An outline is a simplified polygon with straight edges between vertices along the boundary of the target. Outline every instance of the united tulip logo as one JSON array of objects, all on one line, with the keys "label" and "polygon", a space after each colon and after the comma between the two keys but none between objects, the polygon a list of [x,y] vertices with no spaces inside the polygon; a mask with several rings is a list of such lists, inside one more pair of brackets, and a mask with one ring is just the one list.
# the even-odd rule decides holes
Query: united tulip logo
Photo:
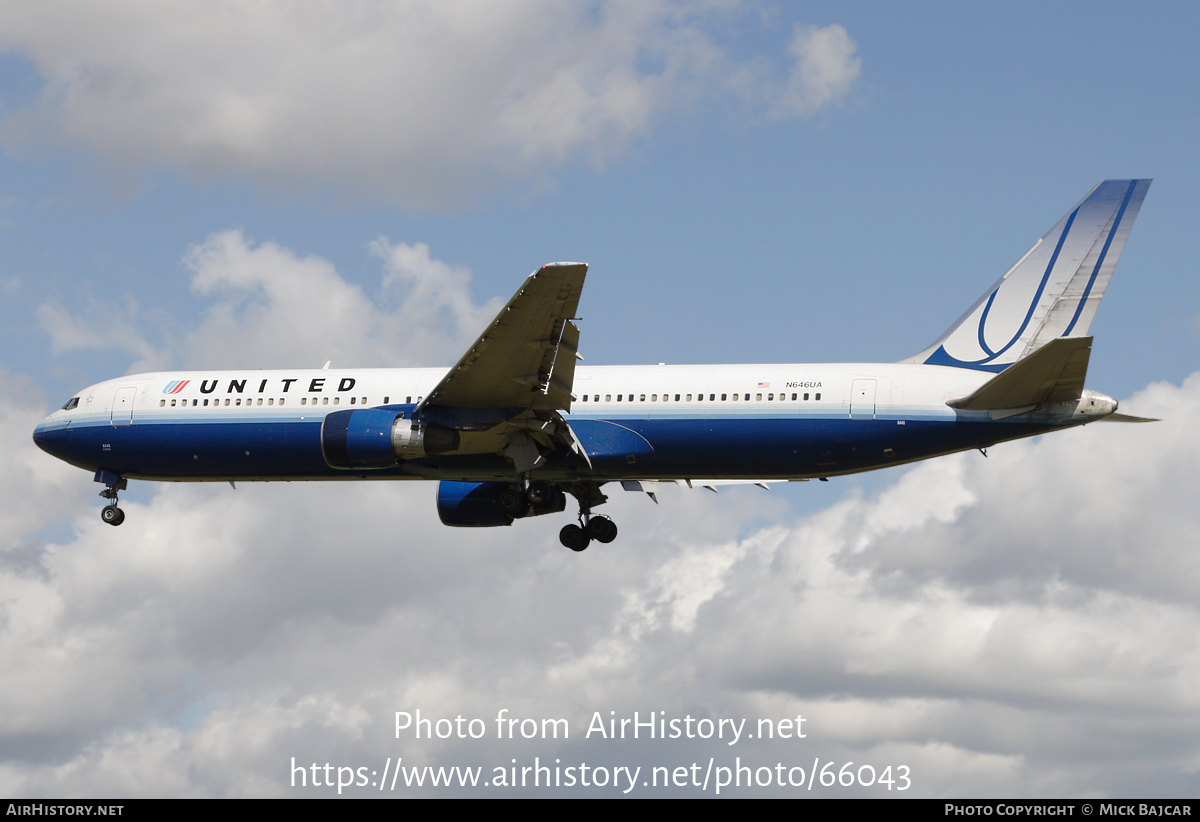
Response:
[{"label": "united tulip logo", "polygon": [[189,384],[190,380],[177,380],[171,382],[163,389],[163,393],[171,395],[179,393]]}]

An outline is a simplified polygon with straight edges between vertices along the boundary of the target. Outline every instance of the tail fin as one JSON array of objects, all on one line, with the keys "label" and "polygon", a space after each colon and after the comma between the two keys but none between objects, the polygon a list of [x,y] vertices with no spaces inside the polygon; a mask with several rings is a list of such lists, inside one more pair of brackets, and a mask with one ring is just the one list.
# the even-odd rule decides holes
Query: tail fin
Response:
[{"label": "tail fin", "polygon": [[949,329],[932,346],[904,362],[944,365],[999,372],[1059,337],[1085,337],[1151,181],[1147,180],[1107,180],[1098,185],[1042,238]]}]

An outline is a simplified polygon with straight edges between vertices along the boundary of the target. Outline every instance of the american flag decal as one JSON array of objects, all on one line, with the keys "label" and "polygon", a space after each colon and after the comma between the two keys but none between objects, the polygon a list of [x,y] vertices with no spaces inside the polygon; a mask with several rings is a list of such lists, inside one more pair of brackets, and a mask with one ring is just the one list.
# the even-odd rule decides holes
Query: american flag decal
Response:
[{"label": "american flag decal", "polygon": [[756,385],[758,389],[769,389],[771,383],[767,382],[760,382]]}]

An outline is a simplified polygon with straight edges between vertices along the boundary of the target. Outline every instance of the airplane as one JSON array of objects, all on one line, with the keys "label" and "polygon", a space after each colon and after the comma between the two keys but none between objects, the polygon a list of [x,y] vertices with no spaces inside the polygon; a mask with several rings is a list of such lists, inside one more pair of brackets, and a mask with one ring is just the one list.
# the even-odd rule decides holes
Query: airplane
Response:
[{"label": "airplane", "polygon": [[617,525],[591,511],[608,500],[601,487],[613,483],[654,496],[662,482],[713,489],[722,484],[820,480],[979,448],[1098,421],[1149,422],[1118,413],[1116,400],[1084,387],[1092,340],[1087,332],[1151,181],[1107,180],[1097,185],[928,348],[897,363],[579,366],[577,311],[588,265],[553,263],[534,271],[453,367],[445,368],[271,370],[168,372],[126,376],[87,387],[37,426],[32,439],[45,452],[88,471],[104,486],[102,520],[116,527],[125,519],[117,498],[129,480],[231,482],[321,480],[439,480],[435,506],[444,525],[465,527],[509,526],[516,520],[565,511],[568,493],[580,506],[576,521],[561,528],[560,543],[575,551],[616,539]]}]

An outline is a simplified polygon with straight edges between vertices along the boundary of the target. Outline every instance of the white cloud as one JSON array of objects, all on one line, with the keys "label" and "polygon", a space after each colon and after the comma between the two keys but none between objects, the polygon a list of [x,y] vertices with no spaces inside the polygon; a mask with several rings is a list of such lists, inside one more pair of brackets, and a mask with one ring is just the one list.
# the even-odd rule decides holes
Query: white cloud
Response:
[{"label": "white cloud", "polygon": [[302,257],[273,243],[255,244],[237,230],[216,233],[187,251],[183,261],[194,291],[213,300],[197,323],[158,319],[149,323],[132,301],[125,306],[91,303],[76,315],[57,303],[44,303],[35,310],[40,326],[50,334],[53,353],[82,349],[126,351],[139,357],[130,370],[141,373],[175,367],[319,367],[326,361],[363,367],[395,367],[438,364],[470,343],[503,304],[498,297],[477,306],[470,298],[470,271],[433,259],[427,245],[394,244],[382,236],[371,243],[368,251],[382,262],[379,290],[371,295],[343,278],[329,261],[314,256]]},{"label": "white cloud", "polygon": [[856,56],[856,45],[842,26],[834,24],[827,27],[797,26],[789,49],[796,62],[786,87],[779,96],[771,110],[771,116],[778,119],[799,116],[807,116],[847,94],[861,73],[861,59]]},{"label": "white cloud", "polygon": [[[11,373],[0,366],[0,380],[7,388],[4,399],[0,404],[0,453],[3,459],[3,468],[0,472],[0,495],[10,503],[0,507],[0,558],[23,562],[36,560],[38,545],[27,542],[33,533],[53,523],[91,494],[91,489],[78,482],[81,476],[77,469],[45,458],[33,445],[31,437],[34,428],[49,411],[46,399],[25,376]],[[17,500],[38,501],[37,505],[16,503]]]},{"label": "white cloud", "polygon": [[[0,21],[0,49],[26,54],[47,84],[39,102],[0,119],[0,137],[11,146],[80,146],[126,169],[180,167],[197,176],[247,174],[276,189],[330,188],[420,207],[441,208],[461,202],[501,179],[543,182],[554,168],[575,155],[599,161],[620,153],[664,116],[725,90],[744,70],[719,46],[712,32],[734,15],[724,4],[613,0],[590,4],[562,4],[551,0],[422,2],[265,4],[178,2],[167,7],[130,2],[78,5],[55,2],[8,5]],[[799,66],[773,116],[806,116],[845,93],[858,71],[853,44],[840,26],[800,29],[791,48]]]},{"label": "white cloud", "polygon": [[139,311],[136,302],[129,300],[123,305],[110,302],[90,302],[80,314],[74,314],[57,302],[43,303],[34,310],[39,326],[51,336],[51,351],[56,354],[76,350],[119,350],[139,356],[145,360],[152,359],[155,353],[139,329]]}]

